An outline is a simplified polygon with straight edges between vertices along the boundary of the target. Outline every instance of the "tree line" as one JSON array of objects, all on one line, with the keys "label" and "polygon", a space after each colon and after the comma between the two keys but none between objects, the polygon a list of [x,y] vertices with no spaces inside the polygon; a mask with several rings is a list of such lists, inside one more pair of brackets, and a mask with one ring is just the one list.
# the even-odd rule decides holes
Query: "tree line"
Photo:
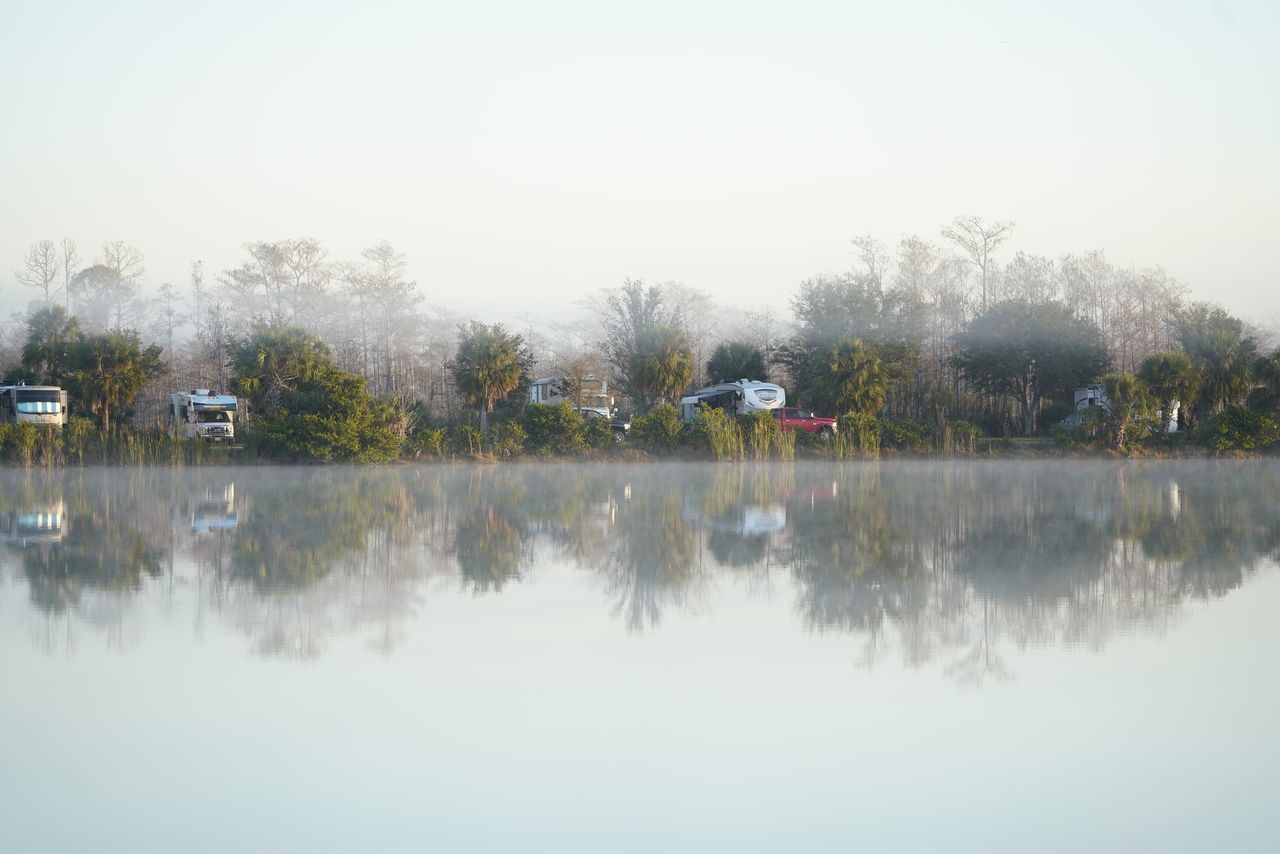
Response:
[{"label": "tree line", "polygon": [[880,434],[920,429],[939,435],[955,426],[991,436],[1046,435],[1073,409],[1072,389],[1104,382],[1112,405],[1077,425],[1071,441],[1125,447],[1155,437],[1177,400],[1181,427],[1250,432],[1264,446],[1280,399],[1280,359],[1258,330],[1213,304],[1186,301],[1187,288],[1159,268],[1124,271],[1098,251],[1052,259],[1019,252],[1007,260],[998,255],[1014,224],[960,216],[933,240],[909,236],[891,250],[870,236],[854,238],[855,268],[805,279],[791,292],[789,323],[770,313],[718,306],[706,294],[679,284],[628,279],[589,298],[587,320],[519,331],[426,308],[417,284],[405,278],[405,256],[383,241],[352,260],[336,260],[314,239],[247,243],[243,261],[208,280],[197,261],[185,292],[164,283],[155,298],[142,297],[143,253],[120,241],[106,244],[94,262],[81,268],[74,241],[38,241],[14,276],[38,294],[22,321],[26,341],[9,345],[8,372],[67,385],[84,413],[110,431],[115,414],[131,415],[138,426],[156,422],[166,391],[195,386],[234,390],[249,399],[255,430],[299,454],[320,440],[339,458],[384,457],[375,447],[402,446],[422,430],[470,426],[484,435],[519,416],[533,377],[555,375],[566,398],[582,403],[591,379],[607,377],[624,411],[647,414],[697,385],[723,378],[774,380],[787,387],[789,403],[876,426]]}]

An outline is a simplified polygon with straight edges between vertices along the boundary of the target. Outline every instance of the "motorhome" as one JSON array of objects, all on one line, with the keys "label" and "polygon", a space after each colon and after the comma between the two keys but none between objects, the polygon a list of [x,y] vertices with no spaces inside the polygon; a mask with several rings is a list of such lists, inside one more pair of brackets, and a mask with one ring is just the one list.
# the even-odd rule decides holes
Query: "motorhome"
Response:
[{"label": "motorhome", "polygon": [[736,381],[724,381],[698,390],[680,399],[681,417],[686,424],[693,424],[699,406],[723,409],[733,415],[743,415],[751,412],[770,411],[785,405],[786,399],[785,390],[779,385],[744,378]]},{"label": "motorhome", "polygon": [[199,438],[209,442],[232,442],[234,438],[234,422],[238,399],[234,395],[215,394],[209,389],[194,389],[189,392],[169,394],[170,412],[170,431],[175,437]]},{"label": "motorhome", "polygon": [[0,384],[0,423],[15,423],[27,422],[42,426],[52,426],[61,427],[67,423],[68,393],[56,385],[37,385],[20,382],[13,384]]}]

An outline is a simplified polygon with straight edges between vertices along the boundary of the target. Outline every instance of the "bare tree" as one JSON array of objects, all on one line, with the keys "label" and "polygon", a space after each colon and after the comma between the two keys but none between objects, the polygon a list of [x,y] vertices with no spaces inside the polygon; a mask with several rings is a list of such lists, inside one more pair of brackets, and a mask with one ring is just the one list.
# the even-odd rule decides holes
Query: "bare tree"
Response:
[{"label": "bare tree", "polygon": [[955,218],[951,226],[944,227],[941,233],[943,237],[957,244],[980,271],[981,297],[981,311],[986,312],[988,298],[988,272],[993,251],[1008,239],[1010,231],[1016,223],[1003,221],[994,221],[986,224],[979,216],[968,215]]},{"label": "bare tree", "polygon": [[60,262],[56,245],[52,239],[43,239],[31,246],[24,260],[23,266],[15,271],[15,277],[20,284],[38,289],[42,292],[42,300],[47,306],[52,300],[52,289],[58,277],[60,269]]},{"label": "bare tree", "polygon": [[61,242],[61,265],[63,277],[64,296],[66,303],[66,308],[71,312],[71,282],[75,274],[79,261],[78,247],[74,240],[64,237]]},{"label": "bare tree", "polygon": [[859,258],[866,268],[864,275],[877,286],[882,286],[890,259],[883,244],[868,234],[855,237],[850,241],[857,249]]},{"label": "bare tree", "polygon": [[137,328],[145,312],[145,307],[137,299],[140,288],[140,278],[145,271],[142,253],[135,247],[118,240],[105,244],[103,248],[103,266],[114,272],[114,282],[111,288],[103,293],[106,303],[108,323],[114,329]]}]

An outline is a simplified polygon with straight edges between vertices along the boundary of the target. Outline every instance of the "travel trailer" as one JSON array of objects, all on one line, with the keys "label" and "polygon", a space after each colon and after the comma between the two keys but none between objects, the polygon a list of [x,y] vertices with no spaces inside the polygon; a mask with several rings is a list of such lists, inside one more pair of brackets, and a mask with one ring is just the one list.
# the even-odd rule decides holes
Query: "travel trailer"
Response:
[{"label": "travel trailer", "polygon": [[580,394],[574,395],[566,394],[566,388],[569,384],[564,377],[547,377],[535,380],[531,383],[529,402],[535,404],[541,403],[552,404],[567,402],[583,409],[593,410],[606,417],[612,416],[614,407],[614,398],[610,392],[607,379],[589,375],[580,379]]},{"label": "travel trailer", "polygon": [[697,390],[690,395],[681,398],[680,405],[682,419],[687,424],[693,424],[699,406],[723,409],[734,416],[751,412],[770,411],[786,405],[785,389],[778,385],[744,378],[737,381],[725,381]]},{"label": "travel trailer", "polygon": [[68,393],[57,386],[21,383],[0,385],[0,423],[17,423],[26,422],[41,426],[52,426],[61,427],[67,423]]},{"label": "travel trailer", "polygon": [[[1110,412],[1110,403],[1104,387],[1099,384],[1092,384],[1075,389],[1073,412],[1060,422],[1063,427],[1079,426],[1084,417],[1083,412],[1090,407],[1097,407],[1106,412]],[[1173,399],[1166,415],[1167,420],[1162,426],[1163,432],[1176,433],[1178,429],[1180,402]]]},{"label": "travel trailer", "polygon": [[209,442],[232,442],[234,438],[234,420],[237,409],[237,399],[234,395],[214,394],[210,389],[194,389],[190,392],[170,394],[170,431],[175,437],[199,438]]}]

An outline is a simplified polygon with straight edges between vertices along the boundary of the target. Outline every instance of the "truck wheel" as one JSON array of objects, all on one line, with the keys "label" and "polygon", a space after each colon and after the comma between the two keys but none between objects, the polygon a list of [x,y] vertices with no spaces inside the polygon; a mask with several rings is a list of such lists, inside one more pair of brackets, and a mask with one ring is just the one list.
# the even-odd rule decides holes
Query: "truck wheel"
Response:
[{"label": "truck wheel", "polygon": [[624,442],[625,436],[624,431],[618,430],[613,430],[613,440],[615,444],[620,444]]},{"label": "truck wheel", "polygon": [[833,432],[830,427],[825,426],[820,428],[817,435],[819,440],[824,443],[829,442],[833,436]]}]

